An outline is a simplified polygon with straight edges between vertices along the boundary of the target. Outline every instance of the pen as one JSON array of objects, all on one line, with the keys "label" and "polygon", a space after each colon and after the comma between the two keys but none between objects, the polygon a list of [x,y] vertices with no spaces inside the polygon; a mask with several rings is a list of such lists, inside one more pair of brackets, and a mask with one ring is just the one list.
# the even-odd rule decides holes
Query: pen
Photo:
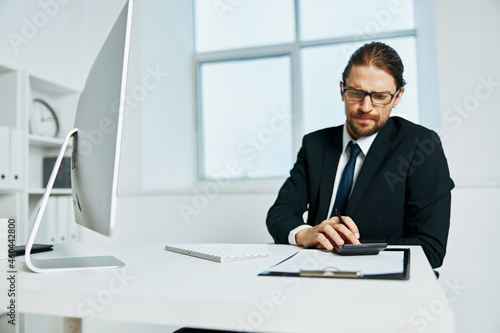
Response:
[{"label": "pen", "polygon": [[338,218],[340,223],[344,225],[346,224],[344,222],[339,211],[337,210],[339,209],[335,209],[336,215]]},{"label": "pen", "polygon": [[[338,218],[340,223],[344,225],[345,225],[345,224],[338,209],[335,209],[336,215]],[[359,234],[357,233],[356,232],[356,237],[359,238]]]}]

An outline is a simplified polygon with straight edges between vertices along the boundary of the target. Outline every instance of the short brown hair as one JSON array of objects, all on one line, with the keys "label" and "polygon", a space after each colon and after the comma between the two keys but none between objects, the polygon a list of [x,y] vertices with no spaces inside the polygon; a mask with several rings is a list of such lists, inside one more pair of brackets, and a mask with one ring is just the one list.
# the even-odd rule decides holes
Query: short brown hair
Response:
[{"label": "short brown hair", "polygon": [[395,81],[398,90],[406,84],[406,82],[403,77],[404,66],[397,52],[390,46],[381,42],[372,42],[363,45],[352,54],[342,75],[342,79],[344,83],[349,76],[352,66],[357,65],[372,65],[391,74]]}]

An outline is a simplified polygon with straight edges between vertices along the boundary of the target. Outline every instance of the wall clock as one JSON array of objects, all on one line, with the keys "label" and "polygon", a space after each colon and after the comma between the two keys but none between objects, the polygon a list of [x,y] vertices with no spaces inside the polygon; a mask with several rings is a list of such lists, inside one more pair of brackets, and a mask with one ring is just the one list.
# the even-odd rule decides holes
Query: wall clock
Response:
[{"label": "wall clock", "polygon": [[30,114],[30,133],[41,136],[48,137],[57,137],[59,130],[59,121],[57,115],[53,109],[48,103],[41,99],[35,98],[33,102]]}]

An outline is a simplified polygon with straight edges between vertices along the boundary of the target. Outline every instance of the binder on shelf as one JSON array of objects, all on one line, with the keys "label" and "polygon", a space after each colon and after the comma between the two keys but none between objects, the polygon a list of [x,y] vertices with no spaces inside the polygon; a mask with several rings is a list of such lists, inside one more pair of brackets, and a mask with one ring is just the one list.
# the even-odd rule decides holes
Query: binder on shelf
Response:
[{"label": "binder on shelf", "polygon": [[57,197],[57,242],[62,243],[68,242],[70,239],[69,233],[70,227],[70,211],[71,197]]},{"label": "binder on shelf", "polygon": [[5,126],[0,126],[0,189],[10,189],[10,128]]},{"label": "binder on shelf", "polygon": [[24,143],[23,145],[24,135],[24,131],[14,128],[11,129],[10,154],[10,189],[22,189],[24,180],[23,173],[23,151]]},{"label": "binder on shelf", "polygon": [[[47,204],[40,228],[39,232],[37,233],[36,242],[41,243],[52,244],[57,242],[57,198],[53,197],[49,198]],[[37,214],[39,207],[32,212],[33,216],[29,219],[33,222]]]},{"label": "binder on shelf", "polygon": [[67,221],[68,229],[68,241],[73,242],[78,241],[79,232],[80,228],[84,228],[80,226],[76,223],[76,221],[74,211],[73,201],[71,196],[67,196],[69,197],[60,197],[66,199],[67,202],[65,204],[68,208],[68,217]]},{"label": "binder on shelf", "polygon": [[[72,199],[70,196],[57,196],[49,198],[47,204],[39,231],[37,232],[36,243],[42,243],[49,244],[70,242],[78,240],[78,233],[79,229],[74,217]],[[38,210],[38,206],[32,213],[30,217],[31,222],[35,219]]]},{"label": "binder on shelf", "polygon": [[279,276],[302,277],[325,278],[375,279],[396,280],[409,280],[410,263],[410,249],[406,248],[388,248],[376,255],[342,256],[326,250],[308,249],[299,251],[293,255],[278,263],[267,270],[259,274],[259,276]]}]

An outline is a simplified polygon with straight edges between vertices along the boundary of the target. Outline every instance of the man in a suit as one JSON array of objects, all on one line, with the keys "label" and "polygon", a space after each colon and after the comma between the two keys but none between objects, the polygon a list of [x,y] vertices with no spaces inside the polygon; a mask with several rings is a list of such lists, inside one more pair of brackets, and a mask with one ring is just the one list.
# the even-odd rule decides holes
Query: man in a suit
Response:
[{"label": "man in a suit", "polygon": [[[375,42],[363,46],[353,53],[344,71],[340,85],[340,93],[345,105],[346,121],[344,125],[320,130],[305,136],[295,164],[279,193],[276,201],[269,211],[266,224],[276,243],[300,245],[309,248],[324,248],[331,250],[335,244],[370,242],[384,242],[401,245],[421,245],[432,267],[441,267],[445,255],[450,219],[451,191],[454,186],[440,140],[435,132],[398,117],[390,117],[391,110],[397,106],[404,94],[403,64],[395,50],[383,43]],[[336,217],[335,210],[340,211],[344,224]],[[307,210],[307,224],[302,216]]]}]

